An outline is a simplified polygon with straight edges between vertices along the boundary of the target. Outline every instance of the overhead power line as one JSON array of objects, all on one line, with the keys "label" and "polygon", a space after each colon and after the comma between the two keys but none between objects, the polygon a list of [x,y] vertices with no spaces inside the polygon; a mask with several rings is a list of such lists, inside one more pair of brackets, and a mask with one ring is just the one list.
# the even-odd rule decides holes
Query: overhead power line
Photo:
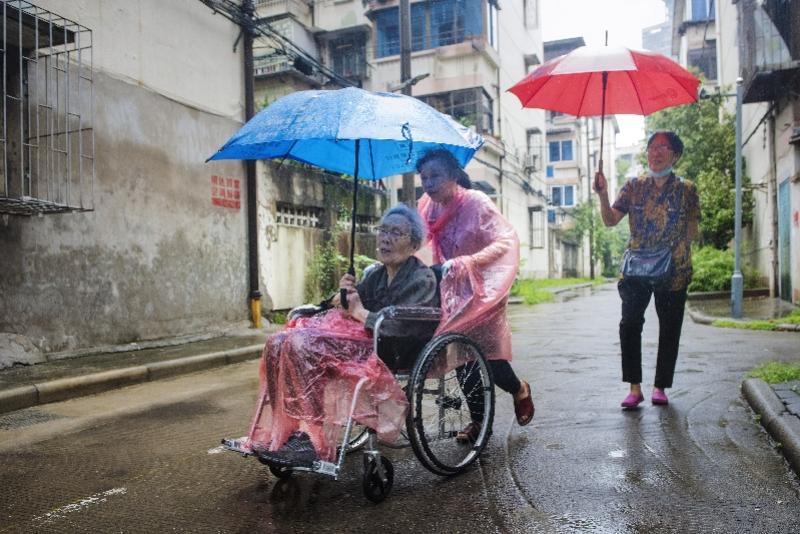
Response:
[{"label": "overhead power line", "polygon": [[262,37],[272,40],[285,54],[293,59],[301,58],[301,60],[309,64],[330,80],[343,87],[355,86],[353,82],[339,75],[334,71],[320,62],[313,56],[304,50],[289,39],[272,28],[268,22],[257,20],[252,12],[248,13],[244,7],[231,0],[199,0],[216,14],[220,14],[238,26],[244,31],[248,31],[253,37]]}]

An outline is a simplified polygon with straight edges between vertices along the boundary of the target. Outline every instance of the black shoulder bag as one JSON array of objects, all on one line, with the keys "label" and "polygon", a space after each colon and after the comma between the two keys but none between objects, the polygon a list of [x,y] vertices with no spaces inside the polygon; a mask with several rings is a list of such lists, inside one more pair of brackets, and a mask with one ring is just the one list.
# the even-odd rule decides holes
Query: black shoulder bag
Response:
[{"label": "black shoulder bag", "polygon": [[[651,248],[635,249],[627,248],[623,255],[620,270],[625,278],[645,282],[655,287],[665,284],[674,276],[674,265],[672,259],[672,249],[678,237],[674,236],[669,244]],[[681,181],[680,186],[679,212],[673,227],[678,225],[684,210],[683,201],[684,185]],[[667,235],[674,234],[676,228],[672,227]]]}]

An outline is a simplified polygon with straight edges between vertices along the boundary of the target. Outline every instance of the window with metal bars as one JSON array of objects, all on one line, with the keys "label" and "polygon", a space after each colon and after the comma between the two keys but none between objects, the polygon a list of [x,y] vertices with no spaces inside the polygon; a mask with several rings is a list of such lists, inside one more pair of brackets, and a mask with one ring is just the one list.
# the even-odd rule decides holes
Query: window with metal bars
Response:
[{"label": "window with metal bars", "polygon": [[421,96],[417,98],[443,113],[447,113],[466,126],[474,127],[480,133],[493,134],[493,121],[492,100],[482,88],[470,88],[460,90]]},{"label": "window with metal bars", "polygon": [[7,0],[0,3],[0,32],[2,36],[2,110],[0,114],[0,213],[19,215],[93,210],[94,161],[92,43],[92,32],[84,26],[23,0]]},{"label": "window with metal bars", "polygon": [[[411,4],[411,41],[412,51],[424,50],[462,42],[471,37],[483,35],[483,21],[481,0],[432,0],[425,2],[416,2]],[[398,8],[389,8],[376,11],[372,15],[376,32],[376,44],[375,57],[380,58],[400,54],[400,44],[399,13]]]}]

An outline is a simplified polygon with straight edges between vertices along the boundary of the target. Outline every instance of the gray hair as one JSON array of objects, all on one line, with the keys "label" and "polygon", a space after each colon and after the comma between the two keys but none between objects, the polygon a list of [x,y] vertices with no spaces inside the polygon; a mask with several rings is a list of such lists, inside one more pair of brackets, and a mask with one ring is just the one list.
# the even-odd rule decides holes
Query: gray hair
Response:
[{"label": "gray hair", "polygon": [[410,237],[412,245],[417,249],[421,246],[425,230],[423,221],[417,211],[412,209],[403,203],[399,203],[385,211],[382,217],[381,222],[391,215],[399,215],[407,219],[409,223],[411,232]]}]

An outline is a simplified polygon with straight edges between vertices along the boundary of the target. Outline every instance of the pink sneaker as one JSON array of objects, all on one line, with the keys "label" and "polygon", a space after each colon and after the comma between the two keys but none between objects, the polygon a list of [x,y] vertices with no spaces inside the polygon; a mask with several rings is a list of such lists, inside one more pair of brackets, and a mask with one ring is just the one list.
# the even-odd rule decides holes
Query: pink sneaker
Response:
[{"label": "pink sneaker", "polygon": [[667,396],[663,390],[654,389],[652,394],[651,401],[653,405],[667,405],[669,401]]},{"label": "pink sneaker", "polygon": [[633,408],[637,407],[640,403],[644,401],[644,397],[641,393],[637,395],[633,393],[629,393],[627,397],[621,402],[621,407],[626,408]]}]

